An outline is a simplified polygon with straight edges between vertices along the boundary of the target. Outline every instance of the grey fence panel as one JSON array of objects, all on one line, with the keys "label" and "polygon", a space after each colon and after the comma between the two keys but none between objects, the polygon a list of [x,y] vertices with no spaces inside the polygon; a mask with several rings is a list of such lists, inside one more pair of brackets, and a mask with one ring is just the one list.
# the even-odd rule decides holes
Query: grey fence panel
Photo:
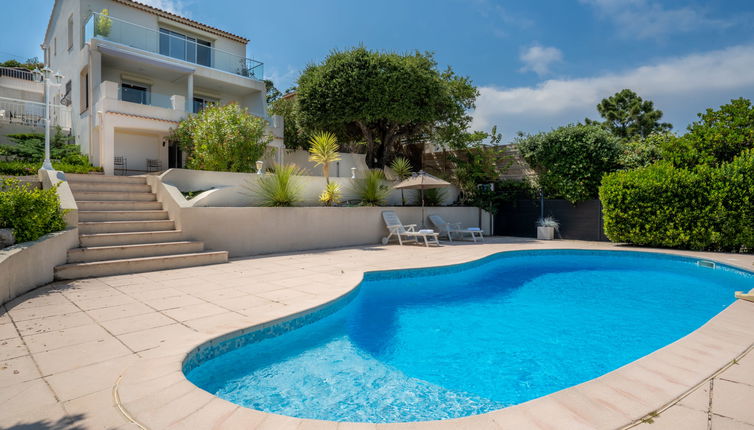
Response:
[{"label": "grey fence panel", "polygon": [[[600,200],[592,200],[581,202],[575,205],[565,200],[555,200],[545,199],[544,204],[544,216],[552,216],[560,222],[560,234],[563,239],[599,241],[607,241],[604,232]],[[505,236],[536,237],[536,222],[542,212],[539,200],[517,200],[501,207],[495,217],[495,234]]]}]

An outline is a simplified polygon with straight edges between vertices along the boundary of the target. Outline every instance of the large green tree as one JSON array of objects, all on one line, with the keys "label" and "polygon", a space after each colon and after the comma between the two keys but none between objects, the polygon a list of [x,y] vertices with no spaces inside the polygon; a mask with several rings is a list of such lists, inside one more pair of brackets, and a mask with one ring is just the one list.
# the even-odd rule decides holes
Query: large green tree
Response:
[{"label": "large green tree", "polygon": [[621,147],[619,139],[601,126],[580,124],[564,126],[551,131],[531,135],[519,136],[515,141],[523,157],[538,173],[540,186],[548,198],[563,198],[573,203],[597,197],[600,181],[605,173],[617,170],[620,166]]},{"label": "large green tree", "polygon": [[282,117],[284,121],[284,144],[287,149],[308,149],[308,141],[306,133],[302,128],[300,124],[300,115],[298,102],[295,94],[288,94],[275,100],[268,106],[268,111],[270,115],[278,115]]},{"label": "large green tree", "polygon": [[687,134],[668,141],[663,145],[663,157],[680,167],[692,167],[699,164],[716,165],[730,161],[743,151],[750,148],[754,148],[754,107],[749,99],[740,98],[735,99],[716,110],[709,108],[703,113],[698,114],[699,120],[689,125]]},{"label": "large green tree", "polygon": [[297,95],[303,129],[311,130],[320,129],[336,132],[340,141],[359,140],[364,141],[367,165],[371,167],[384,167],[401,152],[402,146],[429,138],[437,127],[463,115],[469,109],[473,108],[477,92],[468,79],[456,75],[450,70],[440,72],[431,53],[402,54],[372,51],[362,47],[342,51],[335,51],[321,63],[308,66],[299,78]]},{"label": "large green tree", "polygon": [[587,125],[601,124],[618,137],[624,139],[641,138],[646,137],[653,133],[660,133],[672,129],[672,124],[660,122],[664,112],[654,108],[653,101],[644,100],[630,89],[623,89],[615,94],[602,100],[597,106],[598,111],[605,121],[601,123],[587,119]]}]

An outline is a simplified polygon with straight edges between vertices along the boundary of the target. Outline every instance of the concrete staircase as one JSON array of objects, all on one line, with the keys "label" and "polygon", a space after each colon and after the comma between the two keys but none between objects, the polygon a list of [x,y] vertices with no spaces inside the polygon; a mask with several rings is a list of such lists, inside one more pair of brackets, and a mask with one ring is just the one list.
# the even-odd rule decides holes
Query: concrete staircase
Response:
[{"label": "concrete staircase", "polygon": [[79,209],[79,221],[80,247],[68,251],[68,263],[55,268],[55,279],[72,279],[133,273],[227,262],[228,255],[227,251],[205,251],[203,242],[184,240],[182,232],[177,229],[143,177],[110,176],[66,174],[67,179]]}]

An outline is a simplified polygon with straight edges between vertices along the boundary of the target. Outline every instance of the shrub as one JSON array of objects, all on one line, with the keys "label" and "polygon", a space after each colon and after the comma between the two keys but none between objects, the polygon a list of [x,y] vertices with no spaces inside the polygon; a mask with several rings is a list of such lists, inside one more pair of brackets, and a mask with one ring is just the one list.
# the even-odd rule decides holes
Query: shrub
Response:
[{"label": "shrub", "polygon": [[[42,164],[41,162],[13,161],[0,161],[0,175],[21,176],[36,175]],[[78,173],[85,174],[91,172],[100,172],[104,169],[100,167],[96,167],[89,165],[71,164],[53,161],[53,169],[67,173]]]},{"label": "shrub", "polygon": [[319,201],[327,206],[331,206],[339,203],[342,199],[342,195],[341,188],[340,184],[333,182],[328,182],[323,192],[319,196]]},{"label": "shrub", "polygon": [[[6,144],[1,146],[2,153],[24,161],[42,161],[44,158],[44,133],[23,133],[7,135],[15,144]],[[89,161],[87,156],[81,154],[79,145],[71,143],[73,137],[66,134],[62,131],[60,127],[56,127],[54,134],[51,135],[50,142],[50,157],[54,160],[60,160],[68,164],[72,164],[89,165]]]},{"label": "shrub", "polygon": [[367,172],[365,178],[354,180],[354,191],[358,196],[363,206],[381,206],[385,205],[390,194],[390,188],[383,183],[385,176],[381,169],[372,169]]},{"label": "shrub", "polygon": [[296,180],[296,176],[301,176],[301,170],[293,164],[275,166],[272,172],[261,176],[257,182],[256,190],[261,197],[263,206],[272,207],[290,207],[301,200],[301,184]]},{"label": "shrub", "polygon": [[519,137],[516,141],[521,154],[531,166],[538,171],[540,186],[548,198],[563,198],[573,203],[597,197],[600,182],[603,174],[619,169],[620,140],[601,126],[593,125],[568,125],[548,132]]},{"label": "shrub", "polygon": [[605,232],[610,240],[646,246],[668,247],[698,250],[750,252],[754,249],[754,215],[752,211],[751,197],[754,193],[754,150],[744,152],[730,163],[726,163],[717,168],[703,165],[693,169],[673,167],[670,163],[661,163],[630,171],[615,172],[606,176],[600,189],[600,198],[602,202]]},{"label": "shrub", "polygon": [[233,103],[223,106],[214,105],[206,107],[200,112],[185,119],[171,133],[170,139],[176,142],[187,155],[187,167],[191,169],[216,171],[247,172],[255,172],[255,163],[264,156],[268,144],[273,138],[266,133],[265,128],[267,124],[264,119],[249,114],[247,109],[241,107],[237,104]]},{"label": "shrub", "polygon": [[[438,188],[434,188],[430,189],[425,189],[423,192],[424,206],[442,206],[445,200],[447,193],[446,189]],[[422,202],[422,194],[420,190],[416,190],[416,204],[421,206]]]},{"label": "shrub", "polygon": [[11,178],[0,181],[0,228],[8,228],[12,229],[17,242],[33,241],[49,233],[62,230],[67,226],[63,217],[64,213],[60,206],[60,202],[55,188],[44,190],[30,188],[19,181]]}]

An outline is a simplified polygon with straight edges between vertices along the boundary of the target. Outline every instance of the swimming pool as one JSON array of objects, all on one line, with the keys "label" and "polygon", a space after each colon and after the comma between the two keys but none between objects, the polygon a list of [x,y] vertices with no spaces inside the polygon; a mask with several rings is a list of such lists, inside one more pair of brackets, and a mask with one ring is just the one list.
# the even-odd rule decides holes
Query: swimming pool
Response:
[{"label": "swimming pool", "polygon": [[561,250],[505,252],[471,263],[438,268],[368,273],[355,293],[317,312],[197,350],[184,361],[184,372],[195,385],[231,402],[263,411],[304,418],[362,422],[402,422],[453,418],[482,413],[523,402],[592,379],[637,359],[690,333],[733,302],[733,291],[753,288],[753,275],[720,264],[713,268],[698,266],[697,260],[667,255],[631,252]]}]

